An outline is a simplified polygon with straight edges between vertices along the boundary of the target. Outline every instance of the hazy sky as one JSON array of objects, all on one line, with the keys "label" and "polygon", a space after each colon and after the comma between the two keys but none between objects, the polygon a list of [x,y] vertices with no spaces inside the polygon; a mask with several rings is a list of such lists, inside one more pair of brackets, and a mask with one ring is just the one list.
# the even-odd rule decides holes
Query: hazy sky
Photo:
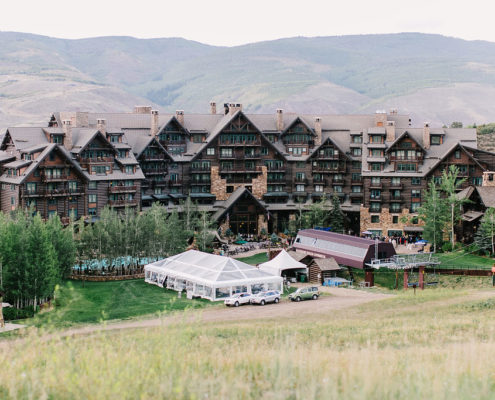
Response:
[{"label": "hazy sky", "polygon": [[495,29],[493,25],[495,2],[488,0],[411,0],[407,1],[395,0],[297,0],[228,0],[224,1],[204,0],[133,0],[19,0],[15,1],[2,1],[0,12],[0,30],[27,32],[65,38],[77,38],[114,35],[124,35],[142,38],[159,37],[181,37],[211,44],[228,46],[292,36],[325,36],[355,34],[409,32],[437,33],[472,40],[477,39],[495,41]]}]

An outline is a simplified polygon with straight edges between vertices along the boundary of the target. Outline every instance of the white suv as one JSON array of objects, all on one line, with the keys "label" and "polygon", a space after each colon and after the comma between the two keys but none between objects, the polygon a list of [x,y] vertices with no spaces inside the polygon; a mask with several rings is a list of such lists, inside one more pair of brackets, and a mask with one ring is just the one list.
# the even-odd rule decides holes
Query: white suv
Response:
[{"label": "white suv", "polygon": [[249,293],[236,293],[229,298],[225,299],[224,304],[227,306],[233,306],[237,307],[240,305],[245,304],[249,304],[251,299],[253,296]]},{"label": "white suv", "polygon": [[264,305],[267,303],[279,303],[280,299],[280,292],[276,290],[271,290],[273,291],[267,291],[261,292],[251,298],[251,304],[257,304]]}]

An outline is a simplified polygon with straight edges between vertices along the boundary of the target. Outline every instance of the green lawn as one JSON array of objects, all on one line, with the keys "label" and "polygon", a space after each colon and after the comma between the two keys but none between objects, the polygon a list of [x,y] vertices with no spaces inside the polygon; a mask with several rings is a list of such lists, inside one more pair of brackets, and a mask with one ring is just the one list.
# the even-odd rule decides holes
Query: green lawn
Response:
[{"label": "green lawn", "polygon": [[490,269],[495,262],[493,258],[471,254],[469,254],[463,251],[455,251],[457,252],[445,253],[435,255],[440,259],[441,263],[440,267],[447,268],[458,268],[481,269]]},{"label": "green lawn", "polygon": [[124,319],[166,311],[183,310],[187,308],[200,308],[213,305],[210,301],[202,299],[187,300],[184,294],[179,300],[177,292],[163,289],[153,285],[147,284],[142,280],[131,280],[129,281],[95,282],[85,282],[84,287],[80,281],[67,281],[61,287],[57,297],[55,310],[39,313],[33,318],[22,322],[32,325],[39,326],[64,327],[82,323],[97,323],[103,321],[117,319]]},{"label": "green lawn", "polygon": [[267,252],[262,252],[264,253],[259,253],[249,257],[237,258],[238,260],[249,264],[254,265],[261,263],[267,262],[268,260]]}]

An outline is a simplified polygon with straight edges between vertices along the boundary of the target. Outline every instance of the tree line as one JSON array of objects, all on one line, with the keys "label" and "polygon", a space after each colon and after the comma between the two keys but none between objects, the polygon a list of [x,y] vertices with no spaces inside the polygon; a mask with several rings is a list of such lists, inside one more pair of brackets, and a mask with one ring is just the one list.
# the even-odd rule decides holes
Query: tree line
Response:
[{"label": "tree line", "polygon": [[1,289],[5,294],[6,301],[12,303],[16,308],[36,307],[52,296],[57,283],[69,276],[76,257],[76,245],[71,231],[64,228],[57,215],[44,223],[39,214],[34,214],[28,210],[19,210],[9,215],[0,213],[0,283]]}]

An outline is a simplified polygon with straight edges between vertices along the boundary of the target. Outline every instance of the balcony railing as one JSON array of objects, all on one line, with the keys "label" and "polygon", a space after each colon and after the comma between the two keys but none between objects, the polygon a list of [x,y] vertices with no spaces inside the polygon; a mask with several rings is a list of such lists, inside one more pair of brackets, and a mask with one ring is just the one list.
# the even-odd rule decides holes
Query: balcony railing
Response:
[{"label": "balcony railing", "polygon": [[191,172],[209,172],[211,171],[211,167],[210,165],[206,166],[202,165],[196,166],[191,165]]},{"label": "balcony railing", "polygon": [[313,166],[312,169],[313,172],[326,173],[340,173],[345,172],[345,168],[344,166],[334,167],[317,166]]},{"label": "balcony railing", "polygon": [[144,154],[142,155],[142,159],[148,161],[161,161],[166,159],[165,154],[161,153],[157,154]]},{"label": "balcony railing", "polygon": [[261,172],[261,167],[259,166],[254,166],[236,165],[233,165],[229,166],[220,166],[220,172],[227,173],[244,173]]},{"label": "balcony railing", "polygon": [[209,179],[203,179],[199,180],[193,180],[189,183],[192,185],[209,185],[211,184],[211,180]]},{"label": "balcony railing", "polygon": [[286,172],[286,166],[282,165],[266,165],[267,169],[267,171],[280,172]]},{"label": "balcony railing", "polygon": [[335,178],[335,176],[332,180],[332,185],[340,185],[344,183],[344,179],[342,178]]},{"label": "balcony railing", "polygon": [[170,180],[169,182],[169,186],[181,186],[183,183],[183,181],[181,180]]},{"label": "balcony railing", "polygon": [[390,157],[390,161],[421,161],[423,160],[423,156],[395,156],[391,155]]},{"label": "balcony railing", "polygon": [[297,176],[294,178],[294,182],[300,184],[306,184],[308,183],[308,179],[305,177],[297,177]]},{"label": "balcony railing", "polygon": [[315,156],[315,158],[322,159],[333,160],[337,160],[341,157],[340,156],[337,152],[337,154],[333,153],[326,153],[322,154],[318,153]]},{"label": "balcony railing", "polygon": [[81,158],[80,159],[80,163],[84,164],[89,163],[106,163],[113,162],[115,158],[111,157],[90,157],[92,158],[87,157],[83,157]]},{"label": "balcony railing", "polygon": [[261,157],[260,153],[253,153],[251,154],[244,154],[244,158],[247,159],[257,159]]},{"label": "balcony railing", "polygon": [[391,195],[390,197],[390,201],[393,202],[400,202],[404,200],[404,197],[401,195]]},{"label": "balcony railing", "polygon": [[399,182],[400,183],[395,182],[391,182],[390,184],[390,188],[398,189],[402,189],[403,185],[403,184]]},{"label": "balcony railing", "polygon": [[159,174],[163,174],[168,172],[168,170],[165,166],[157,168],[147,168],[145,167],[147,166],[143,165],[142,170],[144,174],[148,175]]},{"label": "balcony railing", "polygon": [[240,141],[236,141],[226,140],[224,139],[219,141],[220,146],[260,146],[262,141],[258,140],[250,140]]},{"label": "balcony railing", "polygon": [[382,188],[382,184],[381,182],[377,183],[379,182],[371,182],[369,187],[373,189],[380,189]]},{"label": "balcony railing", "polygon": [[119,185],[117,186],[110,186],[109,189],[109,193],[125,193],[134,192],[137,190],[137,186],[136,185],[128,186],[123,185]]},{"label": "balcony railing", "polygon": [[34,197],[47,196],[51,197],[62,196],[66,196],[79,195],[83,194],[83,188],[70,189],[66,188],[54,189],[40,188],[35,189],[37,190],[28,190],[24,189],[21,194],[25,197]]},{"label": "balcony railing", "polygon": [[135,206],[137,206],[137,200],[133,199],[134,200],[109,200],[108,203],[110,206],[115,207]]}]

